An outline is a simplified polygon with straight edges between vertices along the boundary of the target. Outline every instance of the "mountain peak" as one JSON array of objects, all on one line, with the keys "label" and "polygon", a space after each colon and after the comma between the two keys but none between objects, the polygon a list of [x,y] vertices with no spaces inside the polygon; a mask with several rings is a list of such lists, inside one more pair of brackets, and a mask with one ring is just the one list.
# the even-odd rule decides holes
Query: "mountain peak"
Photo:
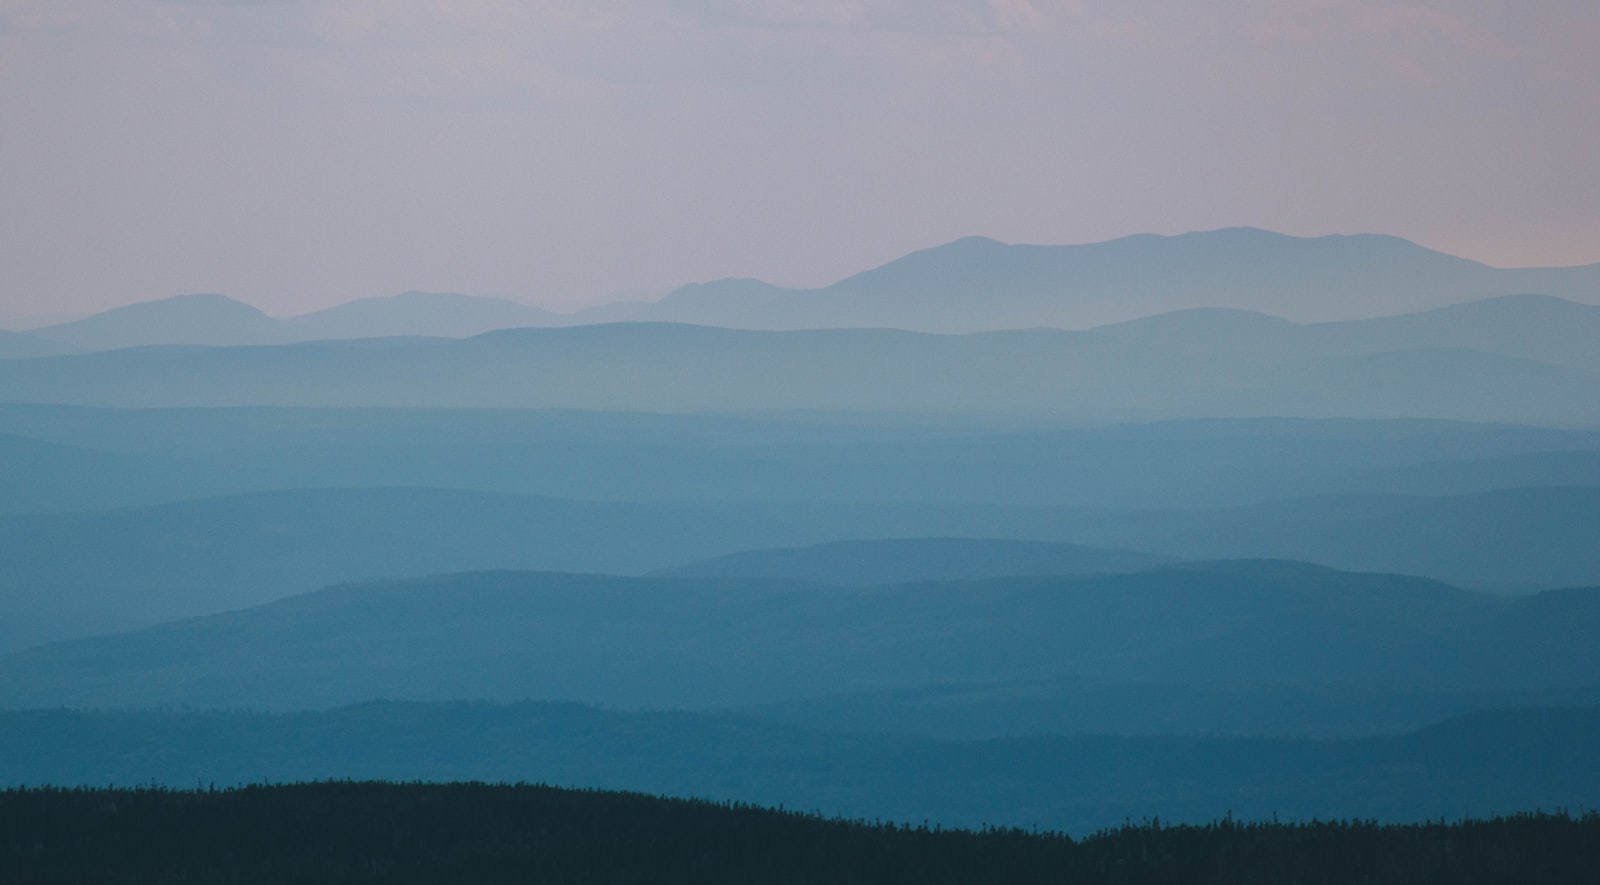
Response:
[{"label": "mountain peak", "polygon": [[82,349],[103,349],[162,344],[255,344],[278,343],[291,338],[278,322],[252,306],[218,293],[198,293],[130,304],[102,312],[83,319],[37,330],[37,336]]},{"label": "mountain peak", "polygon": [[253,306],[221,293],[192,293],[135,303],[108,310],[87,319],[117,315],[125,316],[137,314],[175,314],[202,311],[214,314],[225,314],[266,318],[265,314]]}]

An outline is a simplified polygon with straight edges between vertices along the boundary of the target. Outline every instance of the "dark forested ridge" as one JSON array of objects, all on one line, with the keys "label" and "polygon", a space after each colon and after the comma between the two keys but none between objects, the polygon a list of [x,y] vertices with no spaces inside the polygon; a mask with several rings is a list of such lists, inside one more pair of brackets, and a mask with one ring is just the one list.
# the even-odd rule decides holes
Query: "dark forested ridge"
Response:
[{"label": "dark forested ridge", "polygon": [[1127,825],[1080,839],[1008,829],[948,830],[835,820],[757,808],[620,793],[576,792],[530,785],[342,783],[250,787],[232,790],[12,790],[0,794],[0,877],[12,885],[94,882],[104,885],[190,881],[249,883],[573,882],[968,883],[1237,883],[1371,883],[1591,883],[1600,877],[1600,816],[1530,814],[1488,820],[1389,826],[1360,822],[1292,824],[1221,822],[1203,826]]},{"label": "dark forested ridge", "polygon": [[522,781],[746,802],[856,818],[926,821],[946,826],[1005,825],[1083,833],[1154,815],[1172,823],[1204,823],[1232,813],[1245,818],[1296,820],[1358,818],[1394,823],[1561,808],[1600,809],[1600,707],[1503,710],[1468,715],[1405,734],[1332,741],[1202,737],[1044,736],[962,741],[832,732],[732,715],[683,712],[622,712],[571,704],[375,703],[322,711],[274,715],[218,711],[30,711],[0,714],[0,785],[234,785],[346,778],[397,781]]}]

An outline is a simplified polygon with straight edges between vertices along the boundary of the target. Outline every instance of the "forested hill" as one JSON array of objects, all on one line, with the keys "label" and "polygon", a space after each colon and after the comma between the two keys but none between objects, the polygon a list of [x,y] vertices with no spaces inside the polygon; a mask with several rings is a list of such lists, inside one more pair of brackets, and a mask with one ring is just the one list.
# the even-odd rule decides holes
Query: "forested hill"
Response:
[{"label": "forested hill", "polygon": [[831,820],[776,811],[620,793],[575,792],[535,786],[321,783],[193,792],[147,790],[11,791],[0,795],[0,879],[13,884],[91,882],[107,885],[150,882],[315,883],[527,882],[554,883],[1035,883],[1305,883],[1499,883],[1504,882],[1589,883],[1600,879],[1600,816],[1532,815],[1486,821],[1395,827],[1353,822],[1298,825],[1221,823],[1200,827],[1126,826],[1081,840],[1015,830],[947,831]]},{"label": "forested hill", "polygon": [[160,785],[176,788],[348,779],[404,782],[517,781],[734,801],[856,818],[926,822],[947,827],[1016,826],[1083,834],[1156,815],[1171,823],[1203,824],[1231,813],[1245,819],[1309,820],[1354,818],[1394,823],[1560,809],[1600,809],[1600,706],[1490,711],[1456,718],[1406,734],[1339,740],[1190,737],[1049,736],[953,741],[881,734],[841,733],[724,714],[618,711],[555,703],[488,704],[375,702],[332,710],[276,715],[216,711],[42,710],[0,714],[0,785]]}]

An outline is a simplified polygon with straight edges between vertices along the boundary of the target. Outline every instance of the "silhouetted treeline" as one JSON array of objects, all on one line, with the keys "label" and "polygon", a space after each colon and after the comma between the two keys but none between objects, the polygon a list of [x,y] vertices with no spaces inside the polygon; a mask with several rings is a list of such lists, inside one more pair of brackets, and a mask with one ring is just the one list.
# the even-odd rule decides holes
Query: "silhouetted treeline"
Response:
[{"label": "silhouetted treeline", "polygon": [[1600,882],[1600,815],[1533,814],[1483,821],[1390,826],[1358,822],[1296,824],[1223,822],[1194,828],[1131,824],[1076,841],[1063,835],[994,828],[977,832],[842,821],[737,805],[523,785],[354,783],[342,782],[185,791],[158,789],[23,789],[0,792],[0,880],[7,883],[86,882],[104,883],[537,882],[999,883],[1003,882],[1152,883],[1584,883]]}]

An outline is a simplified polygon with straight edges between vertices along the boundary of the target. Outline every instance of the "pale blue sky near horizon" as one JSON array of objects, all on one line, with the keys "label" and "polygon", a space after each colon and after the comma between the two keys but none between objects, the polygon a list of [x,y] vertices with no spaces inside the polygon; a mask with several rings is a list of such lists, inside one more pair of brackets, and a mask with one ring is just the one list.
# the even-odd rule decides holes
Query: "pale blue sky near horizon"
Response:
[{"label": "pale blue sky near horizon", "polygon": [[0,314],[78,315],[126,303],[192,292],[221,291],[280,316],[413,288],[495,295],[561,310],[720,276],[753,276],[784,285],[821,285],[912,251],[972,234],[1014,242],[1070,243],[1243,225],[1299,234],[1382,232],[1502,267],[1600,262],[1600,5],[1560,0],[1243,0],[1239,2],[1048,0],[109,0],[0,0]]}]

